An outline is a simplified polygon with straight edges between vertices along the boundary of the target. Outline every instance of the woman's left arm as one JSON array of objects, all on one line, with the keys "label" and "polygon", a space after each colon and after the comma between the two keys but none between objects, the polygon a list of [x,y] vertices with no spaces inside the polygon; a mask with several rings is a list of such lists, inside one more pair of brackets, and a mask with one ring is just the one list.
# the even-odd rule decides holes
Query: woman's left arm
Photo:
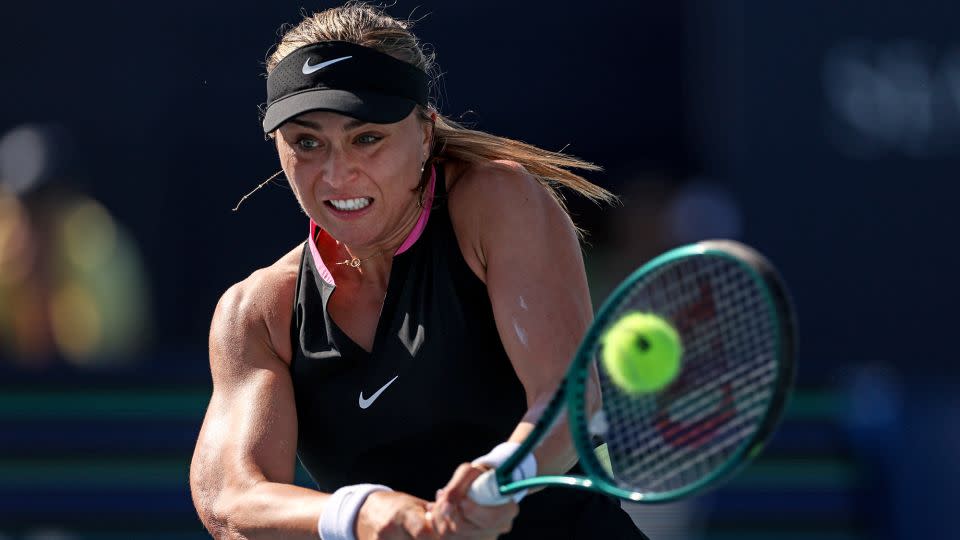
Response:
[{"label": "woman's left arm", "polygon": [[[500,338],[526,394],[527,411],[508,439],[520,443],[533,428],[561,381],[578,346],[592,319],[592,306],[577,232],[569,216],[547,190],[518,164],[502,163],[471,167],[451,190],[450,205],[461,247],[469,264],[486,283]],[[535,451],[537,474],[563,474],[577,462],[566,422],[558,422]],[[443,498],[460,501],[470,481],[482,471],[477,467],[473,474],[456,476],[442,493]],[[591,378],[589,404],[595,409],[600,403],[598,376],[594,369]]]},{"label": "woman's left arm", "polygon": [[[475,210],[483,216],[479,235],[480,259],[500,338],[526,393],[528,410],[510,437],[510,441],[521,442],[531,430],[558,387],[593,317],[593,312],[581,250],[575,226],[561,206],[539,182],[518,165],[492,168],[495,172],[482,179],[482,194],[477,194]],[[559,422],[535,452],[538,474],[563,474],[577,462],[566,422]],[[594,407],[600,406],[598,376],[594,369],[589,387],[592,392],[588,403]]]}]

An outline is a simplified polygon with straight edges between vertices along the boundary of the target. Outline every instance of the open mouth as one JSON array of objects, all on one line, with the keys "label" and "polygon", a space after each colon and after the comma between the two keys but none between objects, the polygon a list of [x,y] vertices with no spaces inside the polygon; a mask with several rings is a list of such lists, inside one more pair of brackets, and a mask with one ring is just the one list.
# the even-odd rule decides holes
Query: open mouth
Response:
[{"label": "open mouth", "polygon": [[356,211],[361,210],[369,206],[373,201],[373,199],[368,197],[359,197],[357,198],[334,200],[329,200],[325,201],[325,204],[339,211],[344,212]]}]

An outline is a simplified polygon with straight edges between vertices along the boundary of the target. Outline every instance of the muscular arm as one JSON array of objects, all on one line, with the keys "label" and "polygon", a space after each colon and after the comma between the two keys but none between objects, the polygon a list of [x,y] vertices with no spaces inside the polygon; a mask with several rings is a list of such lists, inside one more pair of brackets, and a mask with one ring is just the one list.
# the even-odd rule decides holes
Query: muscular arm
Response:
[{"label": "muscular arm", "polygon": [[[289,363],[292,353],[289,335],[299,249],[291,252],[272,267],[257,272],[225,293],[215,310],[210,337],[210,359],[214,388],[191,464],[190,483],[194,504],[203,523],[214,538],[273,539],[318,539],[317,524],[330,495],[293,485],[297,442],[297,420]],[[369,495],[364,501],[353,525],[357,539],[434,538],[434,533],[425,519],[426,502],[405,493],[380,491]]]},{"label": "muscular arm", "polygon": [[[560,206],[538,182],[517,165],[504,164],[487,167],[456,187],[463,193],[451,192],[451,206],[456,195],[472,202],[464,208],[462,229],[470,240],[461,246],[474,250],[475,261],[489,292],[500,337],[526,393],[529,409],[509,439],[520,443],[531,430],[562,379],[577,347],[592,319],[592,309],[582,257],[574,225]],[[577,462],[566,422],[560,422],[535,451],[539,474],[561,474]],[[598,375],[594,369],[588,402],[595,408],[600,404]]]},{"label": "muscular arm", "polygon": [[190,479],[193,500],[202,521],[215,538],[317,538],[317,519],[328,495],[291,485],[294,479],[297,425],[292,386],[286,358],[290,358],[288,331],[294,282],[286,266],[259,271],[226,292],[216,308],[210,335],[210,359],[214,388],[192,461]]}]

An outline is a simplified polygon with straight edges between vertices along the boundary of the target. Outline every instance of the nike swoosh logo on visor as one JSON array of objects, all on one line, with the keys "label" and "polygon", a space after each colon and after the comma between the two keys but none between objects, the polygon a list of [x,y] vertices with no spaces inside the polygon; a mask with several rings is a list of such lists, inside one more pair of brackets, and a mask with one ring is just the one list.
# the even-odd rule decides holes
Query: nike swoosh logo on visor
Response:
[{"label": "nike swoosh logo on visor", "polygon": [[308,75],[320,70],[333,64],[352,58],[352,56],[347,56],[326,61],[316,64],[310,66],[310,59],[308,58],[304,65],[302,69],[303,74]]},{"label": "nike swoosh logo on visor", "polygon": [[360,409],[366,409],[371,406],[376,399],[400,376],[398,375],[389,381],[384,385],[369,398],[365,399],[361,390],[358,402]]}]

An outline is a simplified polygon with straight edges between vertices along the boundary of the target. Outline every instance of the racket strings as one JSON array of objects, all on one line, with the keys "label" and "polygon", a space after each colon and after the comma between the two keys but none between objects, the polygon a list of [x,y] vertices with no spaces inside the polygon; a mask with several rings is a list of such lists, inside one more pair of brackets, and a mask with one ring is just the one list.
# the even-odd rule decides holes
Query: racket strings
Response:
[{"label": "racket strings", "polygon": [[[655,436],[648,436],[644,438],[637,437],[635,444],[628,445],[634,455],[645,455],[649,458],[658,456],[649,454],[658,448],[667,451],[671,449],[663,445],[663,439],[669,442],[678,442],[692,438],[691,434],[703,429],[701,422],[711,416],[715,416],[719,413],[734,410],[732,404],[725,407],[707,409],[718,401],[715,396],[709,394],[710,390],[706,389],[697,396],[683,396],[687,398],[693,397],[696,401],[676,412],[671,408],[668,414],[674,427],[667,429],[660,429]],[[762,405],[764,399],[769,398],[771,391],[767,389],[752,393],[752,397],[736,404],[736,408],[745,409],[754,413],[757,409],[747,406],[754,405],[753,400],[759,401],[758,405]],[[742,369],[727,374],[713,385],[713,391],[720,390],[721,386],[734,379]],[[770,373],[760,380],[758,386],[770,385],[776,374]],[[638,430],[634,435],[643,435]]]},{"label": "racket strings", "polygon": [[[748,395],[765,386],[769,386],[775,379],[776,371],[774,365],[756,366],[750,363],[737,363],[733,369],[722,371],[715,376],[712,372],[704,374],[698,373],[694,366],[693,377],[686,380],[706,381],[693,391],[672,392],[668,391],[662,398],[669,403],[668,410],[669,416],[677,427],[669,431],[661,430],[657,435],[669,439],[680,438],[685,436],[680,427],[688,425],[691,430],[700,422],[723,408],[745,410],[745,402],[735,399],[736,396]],[[718,399],[717,394],[729,393],[724,407],[722,397]],[[694,351],[687,356],[696,358],[698,353]],[[760,403],[760,409],[762,413],[764,403]],[[655,404],[661,400],[654,400]],[[717,409],[719,402],[721,409]]]},{"label": "racket strings", "polygon": [[615,482],[624,488],[640,492],[667,491],[698,482],[725,464],[755,432],[766,411],[777,376],[775,331],[768,305],[756,279],[736,262],[720,257],[696,257],[677,261],[638,282],[610,318],[615,320],[631,311],[652,312],[671,320],[680,334],[684,347],[683,362],[679,379],[662,391],[638,397],[624,393],[601,370],[601,387],[604,398],[603,409],[608,427],[606,435]]},{"label": "racket strings", "polygon": [[[634,481],[645,480],[647,485],[654,486],[665,484],[668,479],[698,464],[709,463],[708,458],[726,450],[731,444],[735,444],[753,433],[757,419],[749,415],[741,415],[735,420],[725,423],[717,429],[715,436],[719,442],[703,450],[690,446],[679,446],[660,445],[636,450],[634,455],[641,455],[638,461],[632,461],[628,469],[618,474],[624,478],[630,478]],[[764,402],[770,397],[768,393],[751,399],[752,403],[745,403],[746,406]],[[669,469],[676,465],[674,471]]]},{"label": "racket strings", "polygon": [[[772,393],[769,389],[762,389],[736,401],[727,399],[728,405],[715,407],[721,399],[708,395],[698,398],[698,403],[685,409],[683,413],[669,412],[671,427],[652,430],[656,432],[644,437],[642,433],[621,445],[613,445],[623,448],[626,453],[618,457],[617,462],[625,464],[623,469],[618,471],[618,478],[636,485],[659,485],[665,468],[678,463],[685,469],[690,468],[683,462],[688,461],[699,464],[710,464],[697,454],[712,455],[717,452],[711,448],[700,448],[699,442],[709,438],[715,441],[713,446],[723,448],[741,441],[752,434]],[[772,385],[776,375],[771,373],[758,381],[759,385]],[[622,429],[619,422],[612,426],[614,431]]]}]

